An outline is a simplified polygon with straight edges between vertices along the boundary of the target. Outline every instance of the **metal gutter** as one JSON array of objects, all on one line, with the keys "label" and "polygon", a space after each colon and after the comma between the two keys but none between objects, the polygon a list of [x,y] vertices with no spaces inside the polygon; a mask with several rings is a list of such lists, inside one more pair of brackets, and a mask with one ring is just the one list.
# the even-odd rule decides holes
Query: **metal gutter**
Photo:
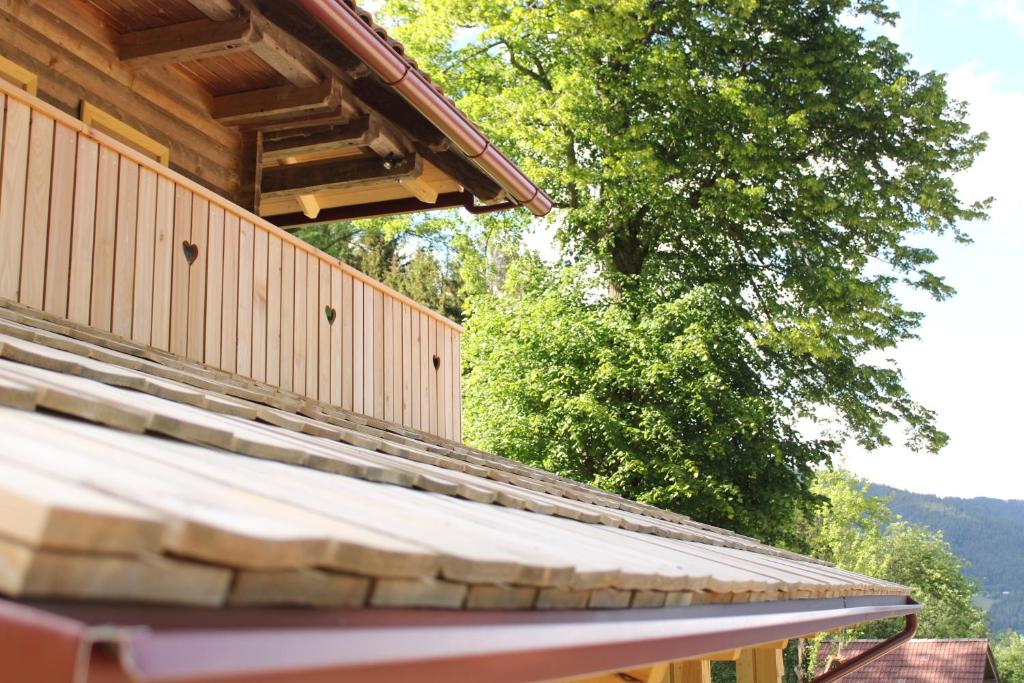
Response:
[{"label": "metal gutter", "polygon": [[528,208],[537,216],[544,216],[553,208],[550,198],[497,149],[491,143],[454,104],[368,25],[349,4],[335,0],[295,0],[299,5],[361,60],[386,84],[392,88],[442,132],[461,152],[501,186],[519,204]]},{"label": "metal gutter", "polygon": [[[429,610],[208,610],[133,606],[119,607],[53,603],[15,609],[37,611],[40,624],[73,623],[83,643],[87,633],[91,656],[74,670],[77,678],[42,677],[23,667],[21,677],[9,677],[10,653],[0,646],[0,680],[65,683],[130,682],[139,683],[318,683],[374,680],[383,683],[486,680],[498,683],[518,683],[612,671],[792,638],[869,621],[915,614],[919,607],[901,596],[817,600],[799,600],[662,609],[492,612]],[[7,633],[6,611],[0,610],[0,631]],[[46,643],[49,634],[39,631],[35,640]]]},{"label": "metal gutter", "polygon": [[913,638],[918,626],[918,618],[916,614],[905,615],[905,627],[902,631],[864,651],[849,660],[841,660],[837,666],[821,674],[813,679],[812,683],[829,683],[840,679],[875,661]]}]

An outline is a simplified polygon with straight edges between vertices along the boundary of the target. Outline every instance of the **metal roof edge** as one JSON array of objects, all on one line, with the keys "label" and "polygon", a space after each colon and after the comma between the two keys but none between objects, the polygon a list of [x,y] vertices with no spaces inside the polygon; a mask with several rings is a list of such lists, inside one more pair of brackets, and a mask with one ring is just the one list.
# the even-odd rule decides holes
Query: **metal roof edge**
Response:
[{"label": "metal roof edge", "polygon": [[[235,681],[310,683],[374,680],[381,683],[486,679],[498,683],[519,683],[637,667],[656,662],[688,658],[797,637],[871,621],[916,614],[920,607],[908,598],[897,596],[867,596],[854,598],[816,599],[654,609],[564,611],[464,612],[437,610],[345,610],[247,609],[216,610],[54,603],[25,606],[0,601],[0,628],[7,632],[9,614],[17,611],[23,623],[30,612],[36,624],[55,624],[47,633],[66,639],[70,623],[77,624],[80,634],[89,634],[90,624],[104,624],[105,647],[89,650],[108,659],[114,649],[125,679],[142,683],[228,683]],[[0,678],[9,660],[0,646]]]}]

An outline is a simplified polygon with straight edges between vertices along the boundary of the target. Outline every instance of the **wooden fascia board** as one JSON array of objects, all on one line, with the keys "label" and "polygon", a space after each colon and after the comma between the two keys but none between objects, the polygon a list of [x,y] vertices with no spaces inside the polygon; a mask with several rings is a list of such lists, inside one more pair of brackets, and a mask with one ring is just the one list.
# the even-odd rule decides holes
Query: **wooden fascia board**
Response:
[{"label": "wooden fascia board", "polygon": [[373,157],[351,160],[338,160],[327,162],[278,166],[264,169],[261,195],[264,199],[315,194],[322,191],[348,189],[377,185],[388,182],[395,182],[420,177],[423,169],[422,158],[416,154],[390,163],[384,159]]}]

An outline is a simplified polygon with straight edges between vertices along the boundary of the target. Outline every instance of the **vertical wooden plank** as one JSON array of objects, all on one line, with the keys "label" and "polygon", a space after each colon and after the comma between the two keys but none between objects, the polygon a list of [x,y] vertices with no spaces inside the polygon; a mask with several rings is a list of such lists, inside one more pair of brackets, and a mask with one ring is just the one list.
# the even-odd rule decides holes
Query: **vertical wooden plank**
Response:
[{"label": "vertical wooden plank", "polygon": [[101,145],[99,152],[93,258],[90,324],[95,327],[109,331],[111,327],[115,246],[120,158],[117,152]]},{"label": "vertical wooden plank", "polygon": [[318,399],[319,393],[319,323],[322,318],[322,314],[319,310],[319,281],[320,277],[319,268],[320,262],[317,256],[311,253],[306,255],[307,263],[306,291],[304,299],[304,305],[306,309],[306,395],[313,399]]},{"label": "vertical wooden plank", "polygon": [[151,344],[152,332],[152,310],[154,279],[154,249],[156,232],[157,177],[154,171],[142,167],[139,172],[139,180],[137,201],[135,270],[132,297],[132,329],[131,336],[133,340],[146,345]]},{"label": "vertical wooden plank", "polygon": [[225,211],[221,206],[211,204],[209,208],[208,242],[205,262],[206,268],[206,285],[207,291],[204,330],[205,328],[204,363],[220,368],[222,356],[222,325],[223,287],[225,267],[224,261]]},{"label": "vertical wooden plank", "polygon": [[330,265],[330,304],[335,310],[335,319],[331,325],[330,344],[331,385],[330,400],[333,405],[340,406],[342,402],[342,369],[343,365],[342,344],[342,334],[344,310],[344,304],[342,296],[342,272],[338,266]]},{"label": "vertical wooden plank", "polygon": [[249,221],[241,220],[239,230],[239,249],[238,284],[236,373],[252,377],[253,366],[252,359],[253,325],[253,269],[254,247],[254,225]]},{"label": "vertical wooden plank", "polygon": [[453,439],[458,442],[462,440],[461,384],[462,371],[461,360],[461,334],[457,331],[453,331],[453,426],[454,430]]},{"label": "vertical wooden plank", "polygon": [[228,372],[235,373],[237,369],[238,329],[238,295],[240,252],[240,223],[239,216],[232,212],[225,212],[224,225],[224,271],[222,277],[222,312],[221,357],[220,368]]},{"label": "vertical wooden plank", "polygon": [[191,242],[192,203],[192,192],[178,184],[175,188],[174,219],[172,253],[170,347],[170,352],[182,356],[187,353],[188,339],[188,314],[190,269],[185,254],[185,245]]},{"label": "vertical wooden plank", "polygon": [[293,391],[293,386],[295,321],[295,309],[294,305],[295,291],[295,246],[285,241],[282,245],[281,293],[281,319],[280,323],[281,339],[280,387],[286,391]]},{"label": "vertical wooden plank", "polygon": [[77,133],[64,124],[57,124],[54,133],[52,177],[50,191],[49,229],[47,247],[44,308],[47,312],[63,317],[67,315],[69,274],[72,244],[72,217],[73,213],[77,148]]},{"label": "vertical wooden plank", "polygon": [[163,350],[169,350],[170,338],[171,303],[172,275],[174,256],[173,224],[174,220],[174,198],[175,186],[169,179],[158,176],[155,215],[154,270],[152,297],[152,345]]},{"label": "vertical wooden plank", "polygon": [[281,374],[281,307],[282,247],[281,238],[270,234],[268,244],[267,293],[267,344],[266,381],[273,386],[280,386]]},{"label": "vertical wooden plank", "polygon": [[372,416],[382,420],[384,413],[384,375],[383,370],[384,356],[383,321],[384,315],[383,294],[381,290],[374,288],[373,292],[374,312],[374,326],[373,331],[374,349],[373,382],[374,399]]},{"label": "vertical wooden plank", "polygon": [[385,295],[383,314],[383,390],[383,418],[390,422],[394,422],[394,379],[395,367],[394,346],[395,328],[392,304],[393,298]]},{"label": "vertical wooden plank", "polygon": [[411,323],[411,363],[410,367],[411,389],[411,426],[415,429],[423,429],[422,419],[423,405],[422,399],[423,391],[423,365],[422,358],[423,354],[422,315],[420,311],[410,307]]},{"label": "vertical wooden plank", "polygon": [[294,328],[293,383],[293,391],[299,394],[305,394],[306,386],[306,313],[305,299],[306,293],[307,267],[308,260],[305,252],[296,248],[294,256],[295,279],[293,304],[294,320]]},{"label": "vertical wooden plank", "polygon": [[263,228],[255,227],[254,232],[253,292],[252,341],[252,368],[251,377],[261,382],[266,380],[267,356],[267,351],[268,269],[268,234]]},{"label": "vertical wooden plank", "polygon": [[411,326],[412,314],[411,308],[406,304],[400,302],[402,322],[402,336],[401,340],[402,358],[401,389],[402,424],[408,427],[413,427],[412,412],[412,379],[413,375],[412,354],[412,341],[413,335]]},{"label": "vertical wooden plank", "polygon": [[188,268],[189,276],[188,289],[186,353],[188,358],[195,361],[202,362],[205,356],[206,278],[206,263],[208,259],[208,242],[209,200],[198,195],[193,198],[192,208],[190,241],[196,248],[196,259]]},{"label": "vertical wooden plank", "polygon": [[133,295],[135,282],[139,176],[139,164],[123,156],[120,163],[117,196],[116,219],[116,241],[114,255],[113,292],[111,330],[116,334],[128,338],[132,333]]},{"label": "vertical wooden plank", "polygon": [[423,372],[421,389],[422,397],[422,429],[427,432],[434,433],[436,429],[436,375],[432,361],[436,348],[436,339],[434,335],[434,328],[432,318],[425,313],[421,313],[422,337]]},{"label": "vertical wooden plank", "polygon": [[375,325],[374,288],[370,285],[364,283],[363,290],[363,414],[372,415],[374,411],[374,376],[374,329]]},{"label": "vertical wooden plank", "polygon": [[0,168],[0,256],[0,297],[17,300],[20,283],[22,243],[23,238],[31,115],[29,107],[24,103],[8,98],[5,118],[3,122],[2,161]]},{"label": "vertical wooden plank", "polygon": [[68,318],[86,325],[89,321],[92,274],[94,225],[96,209],[96,190],[99,150],[98,143],[79,133],[76,159],[73,209],[71,254],[68,295]]},{"label": "vertical wooden plank", "polygon": [[363,413],[364,397],[364,363],[363,359],[364,321],[364,286],[361,280],[353,278],[353,290],[352,294],[353,308],[353,344],[352,353],[353,375],[353,397],[352,410],[358,413]]},{"label": "vertical wooden plank", "polygon": [[353,410],[353,277],[347,273],[342,273],[342,302],[343,310],[339,312],[341,316],[342,338],[341,364],[342,376],[342,398],[341,405],[344,410]]},{"label": "vertical wooden plank", "polygon": [[27,171],[24,227],[22,245],[19,299],[23,304],[38,309],[43,309],[52,169],[54,138],[54,119],[37,111],[32,111]]},{"label": "vertical wooden plank", "polygon": [[439,356],[437,328],[437,324],[433,317],[427,316],[427,328],[428,350],[427,356],[428,368],[428,431],[432,434],[439,434],[438,420],[439,416],[438,388],[439,366],[435,367],[434,360],[435,356]]},{"label": "vertical wooden plank", "polygon": [[452,370],[454,365],[452,339],[453,329],[447,325],[443,324],[441,328],[444,340],[444,353],[442,359],[441,373],[443,377],[444,437],[449,439],[454,439],[454,413],[453,380]]},{"label": "vertical wooden plank", "polygon": [[318,338],[318,399],[329,403],[331,399],[331,327],[324,309],[331,305],[331,266],[327,261],[319,260],[317,320]]}]

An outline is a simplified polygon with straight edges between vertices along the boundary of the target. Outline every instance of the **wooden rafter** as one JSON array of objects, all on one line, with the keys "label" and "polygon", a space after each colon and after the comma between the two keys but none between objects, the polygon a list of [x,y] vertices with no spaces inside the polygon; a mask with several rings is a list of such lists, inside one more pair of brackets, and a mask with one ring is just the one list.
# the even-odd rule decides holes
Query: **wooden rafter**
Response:
[{"label": "wooden rafter", "polygon": [[498,200],[503,194],[502,188],[488,176],[474,167],[460,162],[461,157],[454,152],[446,151],[437,152],[422,144],[415,144],[416,151],[428,161],[484,202]]},{"label": "wooden rafter", "polygon": [[263,162],[279,160],[332,150],[339,150],[370,145],[380,133],[380,127],[376,120],[368,116],[363,116],[345,124],[303,129],[280,131],[266,134],[264,141]]},{"label": "wooden rafter", "polygon": [[[197,59],[241,51],[250,51],[287,79],[292,84],[298,87],[312,86],[322,81],[316,58],[301,43],[257,13],[247,13],[239,17],[219,19],[209,18],[186,22],[170,26],[127,33],[120,37],[119,56],[121,60],[142,66],[189,62]],[[224,16],[220,13],[212,12],[217,16]]]},{"label": "wooden rafter", "polygon": [[188,0],[190,4],[211,20],[220,21],[228,20],[236,16],[237,10],[232,0]]},{"label": "wooden rafter", "polygon": [[315,163],[278,166],[264,169],[261,194],[264,200],[283,197],[297,197],[330,190],[353,189],[419,177],[423,171],[422,158],[414,155],[390,162],[384,159],[373,157],[368,158],[335,160]]},{"label": "wooden rafter", "polygon": [[152,66],[161,64],[189,62],[197,59],[249,49],[258,35],[249,16],[225,21],[202,19],[159,28],[142,30],[123,34],[120,38],[119,59],[140,66]]},{"label": "wooden rafter", "polygon": [[213,99],[213,118],[226,125],[240,125],[257,126],[336,112],[340,102],[340,87],[335,81],[326,81],[320,84],[306,88],[300,88],[293,86],[282,86],[221,96]]}]

